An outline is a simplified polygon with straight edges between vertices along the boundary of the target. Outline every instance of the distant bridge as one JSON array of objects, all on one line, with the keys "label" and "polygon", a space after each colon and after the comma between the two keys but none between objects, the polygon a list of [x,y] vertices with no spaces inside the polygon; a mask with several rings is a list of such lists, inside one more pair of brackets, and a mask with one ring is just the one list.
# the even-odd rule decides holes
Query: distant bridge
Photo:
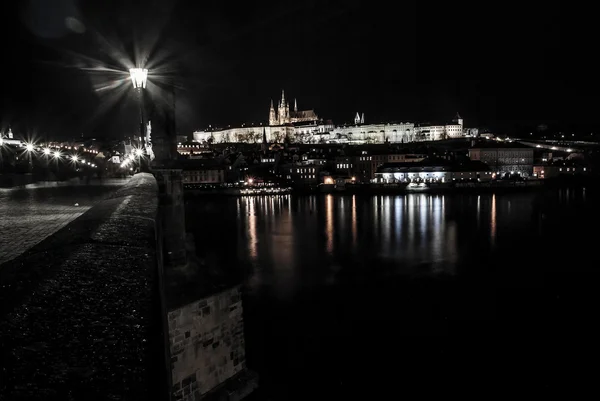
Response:
[{"label": "distant bridge", "polygon": [[537,148],[541,148],[558,151],[562,151],[570,153],[578,153],[600,146],[600,144],[595,142],[581,141],[557,140],[550,140],[528,141],[516,139],[520,143],[529,146]]}]

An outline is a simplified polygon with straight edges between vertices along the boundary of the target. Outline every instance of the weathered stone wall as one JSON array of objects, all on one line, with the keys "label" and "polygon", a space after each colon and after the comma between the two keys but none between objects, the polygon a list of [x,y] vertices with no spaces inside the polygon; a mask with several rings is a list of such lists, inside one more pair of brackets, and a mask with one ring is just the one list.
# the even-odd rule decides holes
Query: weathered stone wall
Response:
[{"label": "weathered stone wall", "polygon": [[245,369],[244,333],[241,296],[239,285],[214,295],[209,296],[169,312],[168,316],[173,392],[174,400],[196,400],[238,373]]}]

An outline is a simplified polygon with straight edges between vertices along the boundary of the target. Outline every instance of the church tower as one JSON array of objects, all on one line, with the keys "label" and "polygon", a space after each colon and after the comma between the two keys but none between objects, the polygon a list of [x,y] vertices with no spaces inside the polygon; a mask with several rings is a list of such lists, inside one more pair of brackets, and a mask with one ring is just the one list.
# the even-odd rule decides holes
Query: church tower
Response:
[{"label": "church tower", "polygon": [[364,113],[363,111],[360,121],[360,123],[363,124],[365,123],[365,118]]},{"label": "church tower", "polygon": [[273,104],[273,100],[271,99],[270,109],[269,114],[269,125],[273,126],[278,124],[277,118]]},{"label": "church tower", "polygon": [[459,125],[463,126],[463,120],[461,116],[460,116],[458,112],[457,112],[455,117],[453,121],[454,122]]},{"label": "church tower", "polygon": [[284,90],[282,90],[282,96],[278,112],[278,117],[279,123],[280,125],[290,123],[289,104],[286,102],[285,97]]}]

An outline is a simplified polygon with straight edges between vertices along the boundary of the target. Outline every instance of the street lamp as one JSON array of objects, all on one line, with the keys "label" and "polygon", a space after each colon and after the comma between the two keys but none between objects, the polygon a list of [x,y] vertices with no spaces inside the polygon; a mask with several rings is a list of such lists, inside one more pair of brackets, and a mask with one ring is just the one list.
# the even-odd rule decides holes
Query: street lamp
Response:
[{"label": "street lamp", "polygon": [[144,106],[142,89],[146,88],[148,74],[148,70],[144,68],[131,68],[130,73],[132,84],[137,93],[139,106],[140,132],[140,139],[139,143],[140,151],[140,168],[141,171],[148,171],[146,161],[143,157],[143,151],[146,137],[144,119]]},{"label": "street lamp", "polygon": [[32,153],[34,152],[34,145],[31,143],[26,143],[25,148],[28,158],[28,169],[31,174],[33,171]]},{"label": "street lamp", "polygon": [[131,68],[130,71],[131,78],[134,88],[137,89],[146,88],[146,86],[148,71],[147,69],[137,68]]}]

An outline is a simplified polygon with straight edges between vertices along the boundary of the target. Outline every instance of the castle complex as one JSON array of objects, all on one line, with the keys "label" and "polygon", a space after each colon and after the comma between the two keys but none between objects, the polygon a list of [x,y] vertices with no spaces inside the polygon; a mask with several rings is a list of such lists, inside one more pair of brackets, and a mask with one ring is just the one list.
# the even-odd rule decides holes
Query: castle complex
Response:
[{"label": "castle complex", "polygon": [[314,110],[298,111],[297,108],[297,101],[294,99],[294,110],[290,112],[289,105],[286,101],[284,92],[282,89],[282,97],[278,104],[277,112],[274,108],[272,99],[271,102],[269,116],[269,125],[273,126],[298,123],[305,123],[316,122],[319,120]]},{"label": "castle complex", "polygon": [[356,113],[353,125],[342,125],[338,126],[320,119],[313,110],[298,111],[296,99],[294,102],[294,107],[291,111],[289,105],[285,98],[284,91],[276,109],[271,101],[267,126],[257,126],[197,131],[193,132],[193,140],[198,142],[211,141],[215,143],[232,142],[240,142],[261,143],[265,137],[269,143],[282,143],[287,137],[291,142],[302,143],[348,143],[352,144],[371,143],[405,143],[419,141],[429,141],[462,137],[465,132],[463,125],[463,120],[458,113],[450,124],[430,125],[432,124],[395,123],[365,124],[365,114]]}]

